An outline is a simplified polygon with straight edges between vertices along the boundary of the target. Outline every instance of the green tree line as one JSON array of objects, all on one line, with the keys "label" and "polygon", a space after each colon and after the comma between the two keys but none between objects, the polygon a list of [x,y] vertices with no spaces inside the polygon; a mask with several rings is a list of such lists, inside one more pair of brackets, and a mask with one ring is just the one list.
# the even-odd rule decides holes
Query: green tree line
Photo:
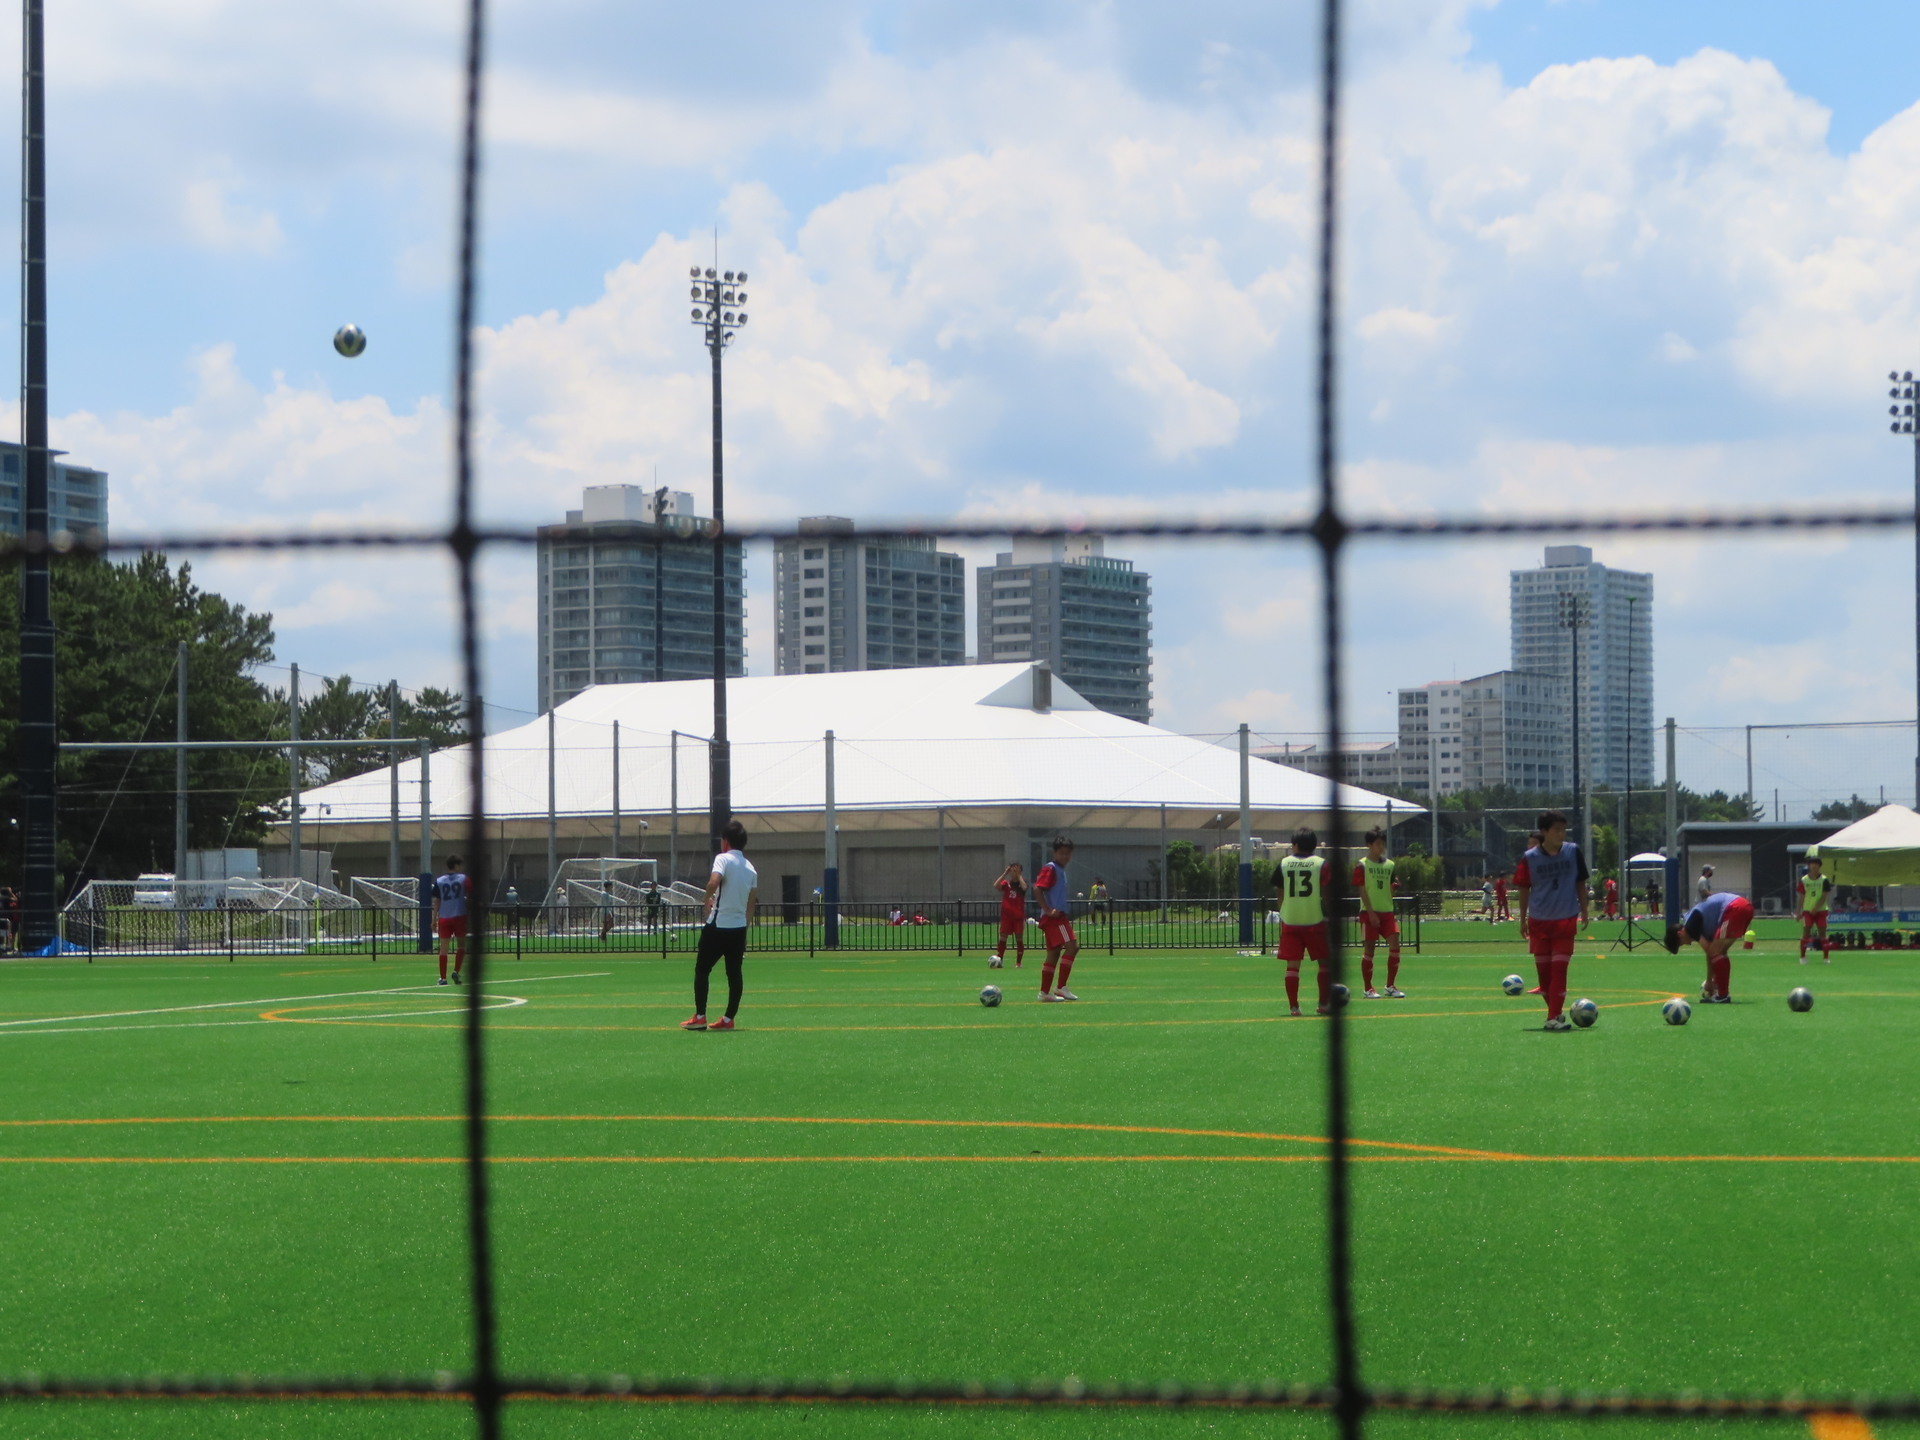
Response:
[{"label": "green tree line", "polygon": [[[51,571],[51,599],[56,632],[56,699],[59,741],[59,867],[64,879],[118,877],[173,868],[175,761],[173,753],[103,754],[69,747],[88,742],[172,739],[176,731],[176,649],[188,644],[188,735],[197,740],[274,740],[288,735],[287,691],[268,689],[256,672],[274,661],[273,619],[197,586],[189,562],[175,568],[163,554],[145,554],[123,565],[85,557],[62,560]],[[254,845],[275,817],[284,815],[291,774],[283,753],[210,750],[188,752],[189,843],[194,849]],[[18,605],[0,606],[0,812],[12,842],[0,848],[0,884],[20,884]],[[327,680],[301,704],[303,737],[348,739],[387,735],[384,696],[357,690],[345,676]],[[458,695],[429,688],[401,701],[401,734],[447,744],[461,739],[463,703]],[[324,783],[386,764],[385,748],[316,755],[307,762],[304,784]]]}]

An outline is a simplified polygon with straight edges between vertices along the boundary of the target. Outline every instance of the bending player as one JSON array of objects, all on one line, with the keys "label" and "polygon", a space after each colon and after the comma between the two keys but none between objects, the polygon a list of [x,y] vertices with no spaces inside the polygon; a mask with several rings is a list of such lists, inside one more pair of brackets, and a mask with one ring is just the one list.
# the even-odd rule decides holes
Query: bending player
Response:
[{"label": "bending player", "polygon": [[1012,937],[1016,943],[1016,968],[1022,968],[1024,956],[1024,932],[1026,924],[1026,886],[1020,865],[1016,862],[1007,864],[1002,874],[994,883],[1000,894],[999,927],[997,944],[992,968],[1002,968],[1008,939]]},{"label": "bending player", "polygon": [[1806,857],[1806,871],[1797,886],[1799,897],[1798,913],[1803,929],[1799,944],[1799,962],[1805,964],[1810,940],[1817,929],[1824,962],[1831,963],[1830,947],[1827,935],[1829,904],[1833,883],[1823,872],[1823,862],[1820,856],[1810,851]]},{"label": "bending player", "polygon": [[1301,959],[1310,954],[1318,964],[1318,1015],[1330,1014],[1331,980],[1328,968],[1330,952],[1323,900],[1329,868],[1326,861],[1316,855],[1317,837],[1313,830],[1301,827],[1292,838],[1293,853],[1282,858],[1275,873],[1281,923],[1277,957],[1286,964],[1285,985],[1292,1017],[1301,1015],[1299,996]]},{"label": "bending player", "polygon": [[471,880],[464,871],[461,856],[449,855],[447,872],[433,881],[433,917],[438,938],[439,985],[448,984],[448,951],[450,939],[454,941],[454,958],[451,980],[456,985],[461,983],[461,971],[465,960],[468,929],[468,904],[472,889]]},{"label": "bending player", "polygon": [[1569,966],[1579,931],[1589,923],[1588,867],[1577,845],[1567,840],[1567,817],[1557,810],[1539,814],[1539,842],[1521,857],[1514,876],[1520,927],[1532,953],[1548,1015],[1545,1030],[1570,1031],[1571,1023],[1563,1013]]},{"label": "bending player", "polygon": [[1376,827],[1366,834],[1366,856],[1354,865],[1351,882],[1358,896],[1363,930],[1362,969],[1365,999],[1382,998],[1374,987],[1374,956],[1377,940],[1384,935],[1388,943],[1387,977],[1384,995],[1389,998],[1406,998],[1396,985],[1401,953],[1399,930],[1393,904],[1393,882],[1394,862],[1386,857],[1386,832]]},{"label": "bending player", "polygon": [[[1046,956],[1043,963],[1039,999],[1044,1002],[1073,1001],[1079,999],[1066,985],[1078,947],[1071,920],[1072,895],[1068,870],[1074,848],[1072,841],[1061,836],[1053,842],[1051,861],[1043,865],[1032,886],[1040,899],[1041,911],[1039,922],[1046,945]],[[1054,989],[1057,971],[1058,985]]]},{"label": "bending player", "polygon": [[1667,927],[1665,942],[1670,953],[1677,954],[1683,943],[1698,942],[1706,954],[1708,973],[1708,993],[1703,996],[1703,1004],[1730,1004],[1731,949],[1746,933],[1754,917],[1751,900],[1730,892],[1713,892],[1696,904],[1678,924]]}]

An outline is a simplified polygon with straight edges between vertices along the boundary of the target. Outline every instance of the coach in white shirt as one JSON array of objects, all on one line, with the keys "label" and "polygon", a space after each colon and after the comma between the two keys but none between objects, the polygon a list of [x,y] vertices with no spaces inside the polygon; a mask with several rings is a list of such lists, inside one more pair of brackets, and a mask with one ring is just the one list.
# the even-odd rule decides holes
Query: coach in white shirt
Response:
[{"label": "coach in white shirt", "polygon": [[[733,1030],[743,991],[743,965],[748,927],[757,911],[757,873],[745,854],[749,836],[737,819],[725,826],[721,851],[714,859],[705,894],[705,920],[698,946],[694,983],[695,1014],[680,1026],[692,1031]],[[709,1024],[706,1018],[710,971],[724,958],[730,996],[724,1017]]]}]

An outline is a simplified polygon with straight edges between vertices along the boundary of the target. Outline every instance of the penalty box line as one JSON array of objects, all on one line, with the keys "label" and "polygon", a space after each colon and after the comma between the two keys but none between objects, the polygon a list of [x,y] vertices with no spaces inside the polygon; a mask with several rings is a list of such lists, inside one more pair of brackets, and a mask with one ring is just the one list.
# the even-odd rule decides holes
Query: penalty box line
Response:
[{"label": "penalty box line", "polygon": [[[134,1018],[152,1015],[199,1012],[219,1009],[295,1003],[313,1000],[381,995],[401,995],[439,988],[431,983],[425,985],[377,988],[340,992],[262,998],[115,1012],[40,1017],[22,1020],[0,1021],[0,1033],[33,1033],[25,1027],[74,1024],[85,1021]],[[509,977],[476,982],[485,985],[513,984],[517,986],[541,981],[607,977],[613,972],[581,972],[572,974],[524,977]],[[254,1022],[214,1022],[246,1024]]]}]

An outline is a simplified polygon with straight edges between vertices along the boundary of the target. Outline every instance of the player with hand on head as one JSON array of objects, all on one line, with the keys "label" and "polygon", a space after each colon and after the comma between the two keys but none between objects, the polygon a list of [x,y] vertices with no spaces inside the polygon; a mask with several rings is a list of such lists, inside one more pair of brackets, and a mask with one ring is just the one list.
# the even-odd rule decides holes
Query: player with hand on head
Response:
[{"label": "player with hand on head", "polygon": [[1304,826],[1292,836],[1292,853],[1282,858],[1274,874],[1281,924],[1277,955],[1286,964],[1285,985],[1292,1017],[1301,1015],[1299,972],[1302,959],[1309,954],[1318,962],[1318,1015],[1329,1015],[1331,1003],[1330,950],[1323,900],[1330,866],[1317,853],[1317,834]]},{"label": "player with hand on head", "polygon": [[1074,851],[1073,841],[1064,837],[1054,839],[1051,851],[1052,859],[1042,866],[1032,885],[1042,907],[1039,920],[1046,947],[1038,999],[1043,1002],[1075,1001],[1079,998],[1066,985],[1079,945],[1071,921],[1072,891],[1070,887],[1069,867]]},{"label": "player with hand on head", "polygon": [[1823,860],[1810,849],[1806,856],[1806,872],[1797,884],[1799,899],[1798,913],[1803,929],[1799,944],[1799,962],[1805,964],[1810,940],[1817,929],[1824,962],[1832,963],[1827,931],[1830,899],[1833,888],[1833,881],[1824,875]]},{"label": "player with hand on head", "polygon": [[1386,858],[1387,833],[1377,826],[1366,834],[1367,852],[1354,866],[1351,883],[1358,897],[1363,930],[1362,970],[1365,999],[1382,998],[1373,986],[1376,941],[1384,936],[1388,944],[1387,978],[1384,994],[1387,998],[1406,998],[1396,984],[1401,955],[1400,936],[1394,908],[1393,860]]},{"label": "player with hand on head", "polygon": [[[692,1031],[733,1031],[744,989],[743,966],[748,930],[757,910],[757,872],[745,855],[749,836],[739,820],[730,820],[722,833],[721,851],[714,857],[705,892],[705,920],[698,943],[694,982],[695,1013],[680,1028]],[[709,1025],[706,1015],[711,970],[724,959],[729,993],[725,1016]]]},{"label": "player with hand on head", "polygon": [[438,939],[439,985],[448,984],[448,951],[450,939],[454,941],[454,960],[451,978],[454,984],[460,984],[467,944],[469,903],[472,892],[472,881],[464,871],[462,859],[458,854],[448,856],[448,872],[433,880],[433,917]]},{"label": "player with hand on head", "polygon": [[994,884],[1000,893],[999,930],[995,954],[996,968],[1003,962],[1009,936],[1014,939],[1016,946],[1016,969],[1023,966],[1027,887],[1020,864],[1013,862],[1008,864]]},{"label": "player with hand on head", "polygon": [[1730,892],[1713,892],[1689,910],[1679,923],[1668,927],[1664,941],[1670,953],[1677,954],[1683,943],[1698,942],[1706,954],[1708,970],[1708,985],[1702,1003],[1730,1004],[1731,949],[1746,934],[1755,914],[1751,900]]},{"label": "player with hand on head", "polygon": [[1571,957],[1580,930],[1590,922],[1588,867],[1577,845],[1567,840],[1567,816],[1556,810],[1541,812],[1538,823],[1539,842],[1520,858],[1513,881],[1518,895],[1518,920],[1533,957],[1548,1015],[1544,1029],[1551,1031],[1571,1031],[1572,1025],[1563,1012]]}]

